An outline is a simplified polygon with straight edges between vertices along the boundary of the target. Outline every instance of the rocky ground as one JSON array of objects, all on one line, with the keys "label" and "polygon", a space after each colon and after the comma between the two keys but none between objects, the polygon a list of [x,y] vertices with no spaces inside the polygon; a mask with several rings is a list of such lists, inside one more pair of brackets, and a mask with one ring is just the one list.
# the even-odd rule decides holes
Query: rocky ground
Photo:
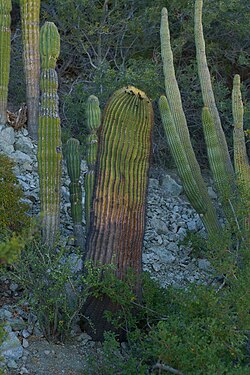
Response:
[{"label": "rocky ground", "polygon": [[[143,252],[143,270],[149,272],[152,278],[158,281],[163,288],[172,285],[183,288],[188,283],[196,281],[200,283],[207,282],[211,276],[211,266],[208,260],[201,258],[196,258],[189,247],[180,244],[188,232],[200,233],[204,235],[204,230],[200,219],[183,195],[182,188],[175,174],[154,170],[150,173],[147,207],[147,224]],[[76,325],[71,333],[71,340],[64,344],[56,344],[47,342],[40,331],[36,317],[25,302],[17,303],[22,294],[18,285],[9,280],[5,275],[0,278],[0,321],[4,322],[7,335],[4,342],[0,348],[0,353],[3,357],[6,374],[50,375],[65,374],[69,375],[82,374],[86,361],[87,356],[100,349],[99,344],[94,343],[88,335],[81,332]],[[13,157],[17,164],[15,172],[24,190],[26,202],[30,204],[30,211],[34,214],[38,212],[38,181],[36,156],[36,145],[31,142],[25,129],[16,133],[11,127],[6,128],[2,127],[0,131],[0,150]],[[69,213],[70,206],[68,188],[69,182],[64,165],[62,193],[62,205],[61,232],[67,246],[71,245],[72,231],[73,227]],[[209,191],[212,198],[217,199],[215,194],[210,186]],[[86,169],[84,161],[82,167],[82,175]]]}]

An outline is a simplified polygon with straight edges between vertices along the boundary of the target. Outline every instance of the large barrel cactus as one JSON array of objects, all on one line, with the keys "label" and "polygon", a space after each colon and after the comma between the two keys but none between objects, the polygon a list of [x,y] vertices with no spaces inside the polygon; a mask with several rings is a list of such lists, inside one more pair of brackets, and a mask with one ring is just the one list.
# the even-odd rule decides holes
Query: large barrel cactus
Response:
[{"label": "large barrel cactus", "polygon": [[58,97],[57,93],[58,83],[57,74],[55,70],[56,63],[60,50],[60,38],[56,26],[50,22],[46,22],[42,28],[40,34],[41,72],[40,86],[41,90],[41,103],[39,117],[38,144],[38,167],[40,183],[40,192],[41,210],[43,225],[43,240],[47,245],[52,246],[55,242],[59,228],[60,204],[61,175],[62,171],[61,129],[58,108]]},{"label": "large barrel cactus", "polygon": [[92,203],[94,186],[94,176],[98,145],[98,140],[97,131],[100,126],[101,120],[101,113],[99,105],[99,101],[97,97],[92,95],[87,99],[86,114],[87,126],[89,133],[86,143],[87,143],[87,160],[88,170],[85,176],[84,182],[85,188],[85,211],[86,229],[86,233],[88,232],[90,219],[90,211]]},{"label": "large barrel cactus", "polygon": [[11,34],[10,26],[11,20],[10,14],[12,7],[11,0],[2,0],[0,3],[0,125],[6,123],[7,121],[6,113],[7,109],[8,85],[9,81],[10,61],[10,56]]},{"label": "large barrel cactus", "polygon": [[23,51],[24,68],[26,83],[26,95],[29,133],[32,138],[37,140],[38,134],[38,123],[39,101],[39,89],[40,67],[39,44],[39,28],[40,6],[40,0],[21,0],[20,4],[22,27]]},{"label": "large barrel cactus", "polygon": [[[91,260],[96,264],[115,264],[117,268],[117,276],[122,279],[129,268],[133,269],[136,275],[140,275],[142,268],[142,249],[145,221],[145,202],[147,187],[147,178],[151,146],[151,134],[153,122],[153,112],[151,103],[144,93],[134,87],[130,86],[116,91],[110,99],[106,107],[99,135],[99,145],[96,174],[96,181],[93,202],[93,208],[91,212],[89,233],[87,240],[87,258]],[[94,324],[97,333],[90,332],[97,339],[102,338],[104,331],[110,328],[103,316],[105,310],[112,310],[116,308],[108,297],[104,296],[100,300],[93,297],[89,298],[86,304],[84,313]],[[139,299],[141,293],[139,280],[135,290]]]},{"label": "large barrel cactus", "polygon": [[66,151],[66,161],[68,173],[71,181],[69,186],[71,207],[71,214],[73,222],[74,228],[74,234],[75,238],[76,246],[80,247],[83,252],[84,250],[84,237],[82,223],[82,217],[83,213],[82,204],[82,190],[80,182],[79,183],[81,168],[81,163],[79,145],[80,145],[78,140],[74,138],[70,138],[67,142]]}]

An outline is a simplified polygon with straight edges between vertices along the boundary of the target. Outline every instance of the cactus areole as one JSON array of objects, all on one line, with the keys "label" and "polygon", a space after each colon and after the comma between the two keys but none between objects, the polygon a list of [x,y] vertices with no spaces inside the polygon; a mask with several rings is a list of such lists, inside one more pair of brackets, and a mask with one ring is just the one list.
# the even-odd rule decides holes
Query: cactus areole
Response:
[{"label": "cactus areole", "polygon": [[[100,131],[94,194],[90,220],[90,227],[87,239],[87,258],[91,260],[96,264],[115,264],[117,275],[122,280],[128,268],[133,269],[135,274],[140,276],[142,268],[142,249],[145,221],[145,205],[147,186],[149,162],[151,149],[151,137],[153,122],[153,109],[150,101],[144,93],[131,85],[115,92],[110,99],[106,107]],[[114,311],[118,308],[104,295],[101,301],[91,296],[86,304],[84,314],[95,324],[95,333],[88,331],[96,339],[102,339],[103,331],[111,328],[103,317],[104,310]],[[136,294],[140,299],[141,287],[139,279],[135,289]]]}]

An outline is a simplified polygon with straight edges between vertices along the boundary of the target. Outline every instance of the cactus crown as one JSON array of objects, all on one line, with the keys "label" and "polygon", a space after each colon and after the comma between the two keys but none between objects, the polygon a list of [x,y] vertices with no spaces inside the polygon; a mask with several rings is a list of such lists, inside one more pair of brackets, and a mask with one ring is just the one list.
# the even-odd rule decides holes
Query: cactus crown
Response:
[{"label": "cactus crown", "polygon": [[42,27],[40,33],[40,45],[41,65],[42,69],[44,69],[55,68],[56,64],[56,62],[60,53],[60,36],[58,32],[57,28],[53,22],[45,22],[45,23]]}]

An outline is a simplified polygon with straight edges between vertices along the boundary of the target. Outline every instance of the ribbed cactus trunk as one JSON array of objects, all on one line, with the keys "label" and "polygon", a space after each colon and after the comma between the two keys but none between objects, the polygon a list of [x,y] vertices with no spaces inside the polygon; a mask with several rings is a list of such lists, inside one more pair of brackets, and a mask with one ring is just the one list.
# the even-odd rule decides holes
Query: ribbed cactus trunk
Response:
[{"label": "ribbed cactus trunk", "polygon": [[60,52],[60,38],[56,26],[50,22],[46,22],[41,29],[40,38],[41,66],[42,67],[40,84],[41,92],[41,102],[39,118],[38,143],[38,168],[40,183],[40,192],[41,210],[43,229],[43,242],[52,247],[56,240],[59,230],[60,202],[61,179],[62,167],[61,132],[60,121],[58,109],[58,94],[57,96],[58,81],[57,74],[55,70],[56,62]]},{"label": "ribbed cactus trunk", "polygon": [[79,148],[80,144],[78,140],[74,138],[70,138],[67,142],[66,151],[66,161],[68,173],[71,181],[69,186],[71,207],[71,214],[73,222],[75,242],[76,246],[81,248],[82,253],[85,249],[84,232],[83,234],[82,217],[83,213],[82,204],[82,190],[80,182],[79,183],[81,168],[81,163],[80,152]]},{"label": "ribbed cactus trunk", "polygon": [[24,67],[26,83],[26,94],[28,125],[29,134],[33,139],[38,140],[38,125],[39,103],[39,91],[40,69],[39,42],[39,28],[40,6],[40,0],[21,0],[20,3],[21,13],[23,48],[23,53]]},{"label": "ribbed cactus trunk", "polygon": [[9,80],[10,62],[10,56],[11,34],[10,26],[11,20],[10,14],[12,7],[11,0],[2,0],[0,3],[0,125],[4,125],[7,121],[7,117],[6,113],[7,109],[8,87]]},{"label": "ribbed cactus trunk", "polygon": [[[200,167],[198,163],[192,146],[186,119],[182,105],[181,96],[175,74],[173,59],[173,55],[171,47],[167,8],[163,8],[162,11],[160,35],[161,35],[161,51],[165,81],[166,97],[161,97],[159,104],[163,124],[165,129],[165,133],[174,159],[184,186],[185,191],[190,202],[199,214],[210,236],[216,236],[220,228],[214,207],[208,194],[206,186],[202,177]],[[183,166],[180,161],[181,158],[186,163],[186,170],[183,170]],[[178,146],[173,148],[173,140],[174,134]],[[174,133],[170,133],[169,127],[174,128]],[[189,175],[191,172],[192,176]]]},{"label": "ribbed cactus trunk", "polygon": [[225,135],[223,131],[212,87],[211,79],[206,57],[205,46],[205,42],[203,34],[202,17],[202,12],[203,0],[195,0],[195,31],[196,57],[198,70],[204,106],[207,107],[211,116],[214,129],[214,136],[218,137],[217,142],[220,146],[216,151],[219,160],[222,168],[224,169],[223,174],[215,174],[213,175],[217,189],[219,193],[225,214],[230,222],[232,218],[232,211],[230,214],[230,208],[231,204],[229,200],[236,196],[235,187],[234,172],[227,145]]},{"label": "ribbed cactus trunk", "polygon": [[[152,106],[146,95],[142,91],[130,86],[116,91],[110,99],[106,107],[104,116],[100,131],[95,190],[91,215],[89,234],[87,240],[87,258],[91,260],[96,264],[115,264],[117,268],[116,275],[122,279],[129,268],[133,269],[134,273],[139,276],[142,270],[142,250],[145,222],[145,203],[147,187],[147,181],[151,144],[151,134],[153,122],[153,115]],[[85,306],[84,315],[92,321],[96,330],[95,334],[88,326],[88,332],[97,340],[102,339],[104,331],[112,328],[103,317],[104,310],[116,311],[119,307],[113,304],[106,295],[101,299],[90,297]],[[138,277],[138,283],[135,288],[136,295],[141,298],[141,286]]]},{"label": "ribbed cactus trunk", "polygon": [[193,172],[189,162],[189,156],[186,152],[178,133],[173,120],[166,96],[161,96],[159,102],[159,107],[164,128],[169,147],[177,168],[179,176],[181,178],[184,190],[190,202],[199,215],[207,231],[210,238],[216,235],[219,231],[220,227],[215,210],[205,188],[204,192],[195,180]]},{"label": "ribbed cactus trunk", "polygon": [[235,75],[233,84],[232,99],[232,108],[234,124],[234,162],[236,177],[237,184],[239,192],[239,207],[241,211],[243,218],[243,225],[245,228],[246,235],[248,236],[248,241],[250,241],[250,167],[246,149],[245,138],[243,127],[243,119],[244,111],[240,87],[240,75]]},{"label": "ribbed cactus trunk", "polygon": [[86,159],[88,167],[88,171],[85,175],[84,183],[85,189],[85,211],[86,229],[86,233],[88,233],[90,220],[90,212],[92,204],[94,185],[96,159],[97,157],[98,141],[97,130],[99,129],[101,122],[101,113],[98,98],[92,95],[88,99],[86,109],[87,128],[89,132],[86,143],[87,145],[87,157]]}]

